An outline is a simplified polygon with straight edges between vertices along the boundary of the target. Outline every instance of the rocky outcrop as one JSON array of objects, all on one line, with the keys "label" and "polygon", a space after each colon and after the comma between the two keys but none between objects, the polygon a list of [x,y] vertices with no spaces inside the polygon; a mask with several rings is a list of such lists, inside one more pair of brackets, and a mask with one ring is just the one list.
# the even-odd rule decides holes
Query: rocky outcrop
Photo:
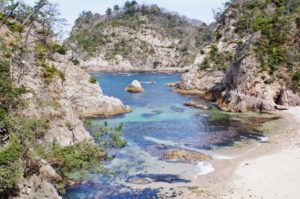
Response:
[{"label": "rocky outcrop", "polygon": [[[222,109],[226,111],[238,112],[255,111],[276,111],[277,105],[292,106],[300,105],[299,86],[299,80],[297,76],[299,69],[299,60],[289,52],[299,51],[299,46],[297,32],[299,28],[295,23],[297,14],[289,11],[290,20],[285,22],[280,21],[274,22],[280,14],[275,10],[284,8],[281,5],[268,2],[264,2],[259,5],[254,5],[252,1],[232,1],[228,6],[218,20],[216,32],[216,37],[215,42],[205,47],[197,57],[191,70],[183,75],[178,91],[182,93],[194,93],[211,100],[215,100]],[[284,40],[279,36],[284,34],[288,30],[289,33]],[[260,24],[263,17],[267,22],[268,26]],[[265,30],[276,32],[272,36]],[[269,18],[263,14],[268,11]],[[288,67],[290,65],[296,66],[294,68]],[[271,19],[273,15],[273,22]]]},{"label": "rocky outcrop", "polygon": [[144,90],[141,84],[138,80],[134,80],[125,90],[132,93],[136,93],[143,92]]},{"label": "rocky outcrop", "polygon": [[35,174],[34,174],[27,178],[25,178],[18,183],[19,194],[15,197],[12,198],[17,199],[29,199],[38,198],[42,199],[44,198],[59,199],[63,198],[57,193],[57,188],[53,185],[53,182],[62,182],[62,179],[56,172],[46,161],[42,160],[41,161],[37,160],[38,163],[40,167],[39,170],[39,175]]},{"label": "rocky outcrop", "polygon": [[171,150],[164,153],[164,158],[168,160],[177,161],[192,162],[207,161],[212,159],[212,157],[203,153],[192,151],[185,150],[181,149],[174,149],[176,150]]},{"label": "rocky outcrop", "polygon": [[[25,67],[28,67],[27,72],[23,74],[18,83],[20,85],[24,85],[30,92],[25,95],[24,98],[28,104],[28,109],[24,111],[24,114],[31,117],[43,118],[48,121],[51,127],[45,138],[49,143],[55,140],[64,146],[87,139],[91,139],[90,134],[86,131],[80,118],[102,116],[109,116],[129,112],[130,108],[126,106],[118,99],[106,96],[102,93],[99,83],[92,84],[89,80],[90,76],[83,70],[69,62],[66,56],[55,54],[52,60],[48,64],[53,66],[64,74],[63,78],[57,75],[49,82],[45,82],[43,75],[43,67],[32,67],[30,62],[26,63]],[[16,72],[15,77],[20,76]]]},{"label": "rocky outcrop", "polygon": [[209,108],[209,106],[205,103],[201,101],[197,101],[193,100],[194,101],[189,101],[184,104],[187,106],[189,106],[205,110],[208,110]]}]

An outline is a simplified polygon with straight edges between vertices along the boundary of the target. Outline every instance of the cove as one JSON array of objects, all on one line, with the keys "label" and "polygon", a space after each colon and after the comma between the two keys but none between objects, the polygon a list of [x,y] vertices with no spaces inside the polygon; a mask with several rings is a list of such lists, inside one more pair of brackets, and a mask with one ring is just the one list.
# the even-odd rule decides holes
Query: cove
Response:
[{"label": "cove", "polygon": [[[117,97],[122,100],[124,104],[131,106],[133,112],[123,115],[117,116],[110,118],[101,118],[91,119],[92,128],[100,128],[106,120],[111,127],[121,123],[125,126],[123,130],[124,138],[128,140],[128,144],[124,149],[112,152],[114,159],[105,166],[115,173],[112,175],[103,175],[89,174],[86,182],[69,188],[64,198],[72,199],[87,198],[103,198],[107,199],[116,198],[157,198],[159,193],[159,189],[151,189],[150,186],[137,189],[132,183],[132,179],[136,180],[142,184],[161,183],[168,183],[172,184],[181,183],[188,183],[192,177],[200,173],[207,173],[204,168],[198,168],[205,164],[194,164],[183,162],[166,161],[163,157],[163,153],[168,150],[173,149],[182,149],[212,154],[216,148],[232,146],[237,142],[241,142],[245,140],[250,140],[257,142],[265,140],[261,131],[256,128],[261,124],[255,124],[258,116],[262,122],[263,120],[260,115],[255,114],[251,116],[246,116],[242,119],[242,115],[221,112],[217,108],[207,111],[184,106],[184,103],[190,100],[202,100],[195,96],[187,96],[172,92],[172,88],[165,87],[166,83],[180,81],[180,74],[141,73],[123,74],[119,73],[113,74],[104,73],[106,74],[94,74],[100,83],[105,95]],[[140,81],[146,92],[135,94],[129,93],[123,90],[134,80]],[[208,165],[209,172],[214,170]],[[271,118],[266,118],[265,121],[269,120]]]}]

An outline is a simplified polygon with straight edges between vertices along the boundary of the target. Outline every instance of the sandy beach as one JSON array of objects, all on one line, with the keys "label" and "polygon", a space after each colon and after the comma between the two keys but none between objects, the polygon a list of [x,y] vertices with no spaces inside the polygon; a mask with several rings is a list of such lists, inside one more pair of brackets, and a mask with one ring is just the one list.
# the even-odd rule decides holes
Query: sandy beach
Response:
[{"label": "sandy beach", "polygon": [[[251,158],[247,158],[239,163],[232,176],[226,186],[226,192],[222,198],[231,198],[236,199],[243,198],[278,199],[298,199],[300,192],[300,130],[299,126],[300,120],[300,107],[292,108],[285,112],[291,115],[294,120],[288,127],[292,126],[292,123],[297,123],[291,130],[278,136],[275,142],[271,148],[267,149],[266,154],[262,155],[260,153],[258,157]],[[255,154],[251,155],[255,157]]]}]

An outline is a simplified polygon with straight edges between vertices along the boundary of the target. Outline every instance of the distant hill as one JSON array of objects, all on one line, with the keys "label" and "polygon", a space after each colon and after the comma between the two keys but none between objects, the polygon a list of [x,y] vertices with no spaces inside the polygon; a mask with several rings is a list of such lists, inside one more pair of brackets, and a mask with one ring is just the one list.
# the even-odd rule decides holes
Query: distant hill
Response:
[{"label": "distant hill", "polygon": [[208,26],[201,21],[189,19],[178,15],[178,14],[168,12],[156,5],[139,5],[132,2],[131,6],[127,5],[114,11],[108,9],[106,17],[89,12],[83,12],[76,22],[71,35],[67,42],[74,49],[74,56],[81,60],[81,65],[92,70],[142,70],[171,68],[181,68],[192,64],[203,46],[207,45],[212,39],[212,32]]}]

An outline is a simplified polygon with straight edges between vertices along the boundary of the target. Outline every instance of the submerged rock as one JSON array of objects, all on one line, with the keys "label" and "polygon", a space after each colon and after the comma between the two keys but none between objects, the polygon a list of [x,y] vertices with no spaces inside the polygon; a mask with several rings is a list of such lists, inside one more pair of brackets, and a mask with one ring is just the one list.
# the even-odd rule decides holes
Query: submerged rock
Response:
[{"label": "submerged rock", "polygon": [[212,159],[212,157],[203,153],[192,151],[185,150],[181,149],[176,149],[174,150],[168,151],[164,153],[164,158],[168,160],[178,161],[191,162],[203,161],[207,161]]},{"label": "submerged rock", "polygon": [[205,110],[208,110],[209,108],[206,104],[200,101],[189,101],[184,104],[187,106],[189,106]]},{"label": "submerged rock", "polygon": [[125,90],[132,93],[137,93],[142,92],[144,91],[143,87],[142,87],[140,82],[138,80],[134,80]]},{"label": "submerged rock", "polygon": [[164,86],[169,87],[177,87],[179,83],[180,82],[171,82],[169,83],[168,83]]},{"label": "submerged rock", "polygon": [[169,174],[138,174],[138,175],[130,177],[127,180],[127,182],[135,184],[148,184],[154,182],[158,182],[171,183],[169,184],[176,183],[187,183],[191,181],[189,180],[183,179],[178,176],[179,175]]}]

